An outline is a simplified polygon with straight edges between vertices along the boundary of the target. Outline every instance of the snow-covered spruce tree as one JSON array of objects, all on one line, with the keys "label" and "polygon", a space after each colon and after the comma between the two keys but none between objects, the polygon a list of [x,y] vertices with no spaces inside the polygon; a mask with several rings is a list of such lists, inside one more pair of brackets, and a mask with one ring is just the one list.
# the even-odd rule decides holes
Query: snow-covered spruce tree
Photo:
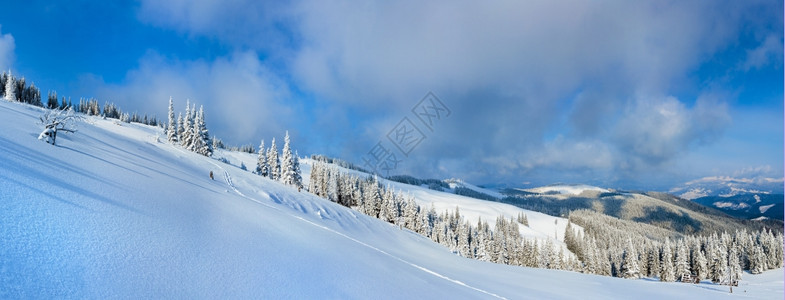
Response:
[{"label": "snow-covered spruce tree", "polygon": [[369,197],[367,200],[369,207],[367,210],[370,214],[371,217],[380,218],[380,216],[382,205],[382,194],[381,187],[376,179],[375,179],[369,183],[370,189]]},{"label": "snow-covered spruce tree", "polygon": [[327,196],[327,199],[333,202],[338,202],[338,195],[340,191],[337,178],[338,172],[334,167],[331,167],[325,171],[327,171],[324,177],[325,177],[327,181],[324,185],[327,188],[325,192]]},{"label": "snow-covered spruce tree", "polygon": [[759,245],[754,245],[752,255],[750,259],[750,272],[753,274],[759,274],[767,269],[766,262],[763,251],[762,247]]},{"label": "snow-covered spruce tree", "polygon": [[540,256],[540,261],[539,263],[542,268],[554,269],[556,257],[556,253],[554,249],[554,245],[551,239],[547,239],[541,249]]},{"label": "snow-covered spruce tree", "polygon": [[256,168],[254,173],[255,173],[262,176],[267,177],[269,169],[267,163],[266,150],[264,144],[264,140],[262,139],[260,143],[260,145],[258,149],[258,154]]},{"label": "snow-covered spruce tree", "polygon": [[389,186],[382,193],[381,209],[379,219],[386,222],[392,223],[395,217],[393,212],[394,202],[393,196]]},{"label": "snow-covered spruce tree", "polygon": [[178,113],[177,123],[176,128],[176,137],[177,137],[176,141],[182,144],[184,138],[185,132],[185,127],[184,120],[182,116],[182,113]]},{"label": "snow-covered spruce tree", "polygon": [[191,111],[190,100],[187,99],[186,110],[183,118],[182,135],[180,135],[180,143],[184,148],[189,149],[193,141],[192,137],[193,131],[193,121]]},{"label": "snow-covered spruce tree", "polygon": [[660,275],[660,281],[670,282],[674,282],[676,280],[675,276],[675,272],[673,262],[673,257],[671,245],[669,239],[666,239],[665,244],[662,249],[662,253],[661,266],[662,264]]},{"label": "snow-covered spruce tree", "polygon": [[[312,165],[308,183],[308,191],[313,194],[321,197],[320,192],[319,182],[320,180],[319,175],[321,174],[322,162],[317,160],[314,160]],[[362,210],[361,213],[365,214]],[[266,157],[265,162],[266,164]]]},{"label": "snow-covered spruce tree", "polygon": [[[168,126],[166,131],[167,135],[167,140],[171,143],[177,142],[177,125],[174,112],[173,99],[171,96],[169,100],[168,113]],[[56,98],[56,93],[55,96]]]},{"label": "snow-covered spruce tree", "polygon": [[759,241],[764,251],[767,265],[768,269],[778,268],[783,265],[783,248],[782,235],[778,233],[776,237],[771,230],[763,229],[759,237]]},{"label": "snow-covered spruce tree", "polygon": [[623,253],[623,260],[621,268],[621,277],[631,279],[636,279],[640,278],[640,268],[639,268],[637,255],[631,239],[628,239],[627,246]]},{"label": "snow-covered spruce tree", "polygon": [[280,167],[278,157],[278,152],[277,147],[275,142],[275,138],[273,138],[269,149],[267,154],[268,164],[270,168],[269,174],[269,178],[273,180],[278,180],[280,177]]},{"label": "snow-covered spruce tree", "polygon": [[727,248],[723,242],[716,242],[715,245],[715,254],[711,263],[711,278],[712,282],[717,283],[721,282],[727,278],[727,268],[728,264],[727,257]]},{"label": "snow-covered spruce tree", "polygon": [[203,106],[201,106],[197,115],[197,123],[195,127],[196,131],[196,139],[194,149],[194,151],[200,154],[208,157],[212,156],[213,152],[212,144],[210,140],[209,132],[206,125],[205,116]]},{"label": "snow-covered spruce tree", "polygon": [[464,223],[460,227],[458,234],[458,254],[463,257],[472,258],[470,240],[471,233],[470,226]]},{"label": "snow-covered spruce tree", "polygon": [[709,272],[707,265],[707,260],[705,256],[702,251],[698,250],[695,255],[696,259],[695,258],[694,269],[696,276],[700,279],[704,279],[708,278]]},{"label": "snow-covered spruce tree", "polygon": [[46,107],[50,109],[55,109],[59,107],[58,102],[57,94],[56,91],[49,91],[48,94]]},{"label": "snow-covered spruce tree", "polygon": [[6,81],[4,98],[9,101],[17,101],[16,92],[16,82],[10,70],[9,70]]},{"label": "snow-covered spruce tree", "polygon": [[680,240],[678,243],[675,260],[675,274],[678,280],[683,275],[690,275],[691,273],[689,261],[689,252],[687,248],[684,243],[684,240]]},{"label": "snow-covered spruce tree", "polygon": [[200,149],[204,147],[200,132],[200,125],[201,121],[200,118],[200,114],[197,113],[195,116],[191,134],[192,140],[187,149],[188,150],[193,152],[200,153]]},{"label": "snow-covered spruce tree", "polygon": [[[284,144],[282,152],[281,169],[281,181],[285,184],[294,186],[298,185],[297,178],[299,175],[295,170],[294,162],[295,158],[292,152],[290,142],[290,138],[287,130],[284,139]],[[341,191],[336,191],[339,193]],[[335,180],[338,181],[338,178]]]},{"label": "snow-covered spruce tree", "polygon": [[737,244],[733,243],[730,248],[728,260],[729,274],[731,281],[737,281],[742,279],[742,269],[740,264],[738,248]]},{"label": "snow-covered spruce tree", "polygon": [[660,254],[659,248],[655,246],[649,248],[648,253],[648,277],[659,277],[661,273],[661,269]]},{"label": "snow-covered spruce tree", "polygon": [[298,191],[302,189],[303,187],[302,176],[302,172],[300,168],[299,157],[299,156],[296,150],[293,158],[293,162],[292,163],[294,172],[293,177],[293,181],[292,185],[298,189]]}]

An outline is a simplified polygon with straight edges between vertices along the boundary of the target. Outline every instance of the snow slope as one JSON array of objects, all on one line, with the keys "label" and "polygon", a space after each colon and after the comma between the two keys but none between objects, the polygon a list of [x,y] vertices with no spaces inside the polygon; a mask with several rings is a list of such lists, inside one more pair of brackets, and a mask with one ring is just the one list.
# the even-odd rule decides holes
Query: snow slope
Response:
[{"label": "snow slope", "polygon": [[[90,117],[77,134],[59,136],[57,147],[36,140],[40,127],[34,123],[41,109],[0,101],[0,272],[0,299],[58,298],[321,298],[463,298],[493,299],[624,298],[639,294],[649,298],[678,298],[711,299],[744,297],[754,299],[783,297],[782,270],[760,282],[750,280],[751,298],[739,293],[728,295],[726,287],[618,279],[570,272],[504,266],[462,258],[417,235],[223,163],[184,151],[161,140],[160,129]],[[215,172],[215,181],[208,178],[209,171]]]},{"label": "snow slope", "polygon": [[[496,217],[516,218],[520,212],[526,214],[530,227],[519,226],[522,236],[529,238],[544,239],[552,239],[555,245],[560,245],[564,247],[563,240],[567,222],[566,218],[556,217],[533,211],[522,209],[512,205],[476,199],[455,194],[448,192],[436,191],[423,186],[416,186],[378,178],[379,182],[384,186],[388,186],[397,191],[413,195],[417,204],[428,210],[433,205],[438,214],[446,211],[453,212],[457,206],[463,216],[474,224],[480,219],[487,221],[490,227],[494,228]],[[254,154],[220,151],[217,156],[226,158],[229,163],[239,167],[242,163],[250,170],[255,169],[256,158]],[[313,162],[310,158],[301,158],[300,162],[304,180],[308,180]],[[340,172],[352,174],[364,178],[370,174],[335,166]],[[461,186],[496,196],[492,192],[461,181]],[[580,226],[575,225],[576,230],[583,231]],[[497,191],[498,196],[503,196]]]},{"label": "snow slope", "polygon": [[462,187],[466,188],[495,197],[496,198],[501,199],[505,197],[505,195],[495,190],[484,188],[466,182],[460,179],[449,179],[445,180],[449,185],[451,189],[455,189],[457,187]]}]

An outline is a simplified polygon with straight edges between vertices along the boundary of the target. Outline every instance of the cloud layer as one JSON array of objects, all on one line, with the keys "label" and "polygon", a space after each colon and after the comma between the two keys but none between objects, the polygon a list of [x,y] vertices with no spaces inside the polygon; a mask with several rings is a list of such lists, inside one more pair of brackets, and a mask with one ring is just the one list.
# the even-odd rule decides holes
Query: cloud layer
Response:
[{"label": "cloud layer", "polygon": [[[303,135],[316,146],[311,150],[337,155],[356,162],[403,117],[429,91],[435,92],[454,112],[441,123],[403,164],[401,172],[432,176],[464,176],[473,181],[486,182],[541,176],[560,178],[605,176],[608,181],[667,167],[690,151],[718,140],[732,123],[733,93],[716,88],[721,78],[782,62],[781,4],[762,1],[719,3],[700,1],[615,1],[599,3],[540,1],[486,3],[467,1],[385,1],[358,3],[350,1],[298,1],[270,4],[239,0],[235,1],[142,1],[137,12],[141,21],[191,35],[213,38],[236,50],[232,55],[209,62],[145,57],[141,60],[139,69],[129,73],[126,88],[128,97],[165,99],[172,94],[205,102],[220,118],[241,119],[240,127],[225,123],[217,130],[236,141],[305,123]],[[721,76],[702,76],[700,69],[729,49],[738,46],[742,35],[752,42]],[[237,128],[250,128],[246,133],[233,132]]]},{"label": "cloud layer", "polygon": [[7,33],[5,34],[2,33],[2,27],[0,27],[0,70],[6,70],[12,67],[15,59],[14,51],[15,49],[15,43],[14,39],[12,35]]}]

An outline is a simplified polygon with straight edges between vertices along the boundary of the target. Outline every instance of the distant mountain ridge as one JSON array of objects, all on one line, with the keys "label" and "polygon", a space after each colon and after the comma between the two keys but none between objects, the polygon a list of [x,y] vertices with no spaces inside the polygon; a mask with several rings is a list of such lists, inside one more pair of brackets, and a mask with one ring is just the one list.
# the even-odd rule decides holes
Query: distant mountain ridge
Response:
[{"label": "distant mountain ridge", "polygon": [[708,196],[695,199],[693,201],[703,205],[719,209],[732,216],[745,219],[761,220],[762,219],[770,219],[783,220],[784,208],[783,202],[785,198],[784,194],[763,194],[745,193],[728,197],[720,196]]},{"label": "distant mountain ridge", "polygon": [[783,194],[783,178],[776,178],[760,176],[745,178],[739,177],[717,176],[702,178],[684,183],[683,185],[672,188],[669,192],[682,198],[692,200],[709,196],[730,197],[738,195],[751,194]]}]

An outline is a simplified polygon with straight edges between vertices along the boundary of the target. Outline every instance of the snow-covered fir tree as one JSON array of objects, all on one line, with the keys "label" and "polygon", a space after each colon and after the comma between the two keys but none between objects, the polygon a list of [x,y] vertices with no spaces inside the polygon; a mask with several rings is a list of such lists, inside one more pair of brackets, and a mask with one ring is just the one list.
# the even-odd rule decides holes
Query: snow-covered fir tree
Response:
[{"label": "snow-covered fir tree", "polygon": [[176,128],[176,134],[177,138],[176,142],[182,142],[184,137],[185,131],[184,118],[183,120],[182,113],[178,113],[177,123]]},{"label": "snow-covered fir tree", "polygon": [[267,154],[268,166],[270,167],[269,176],[272,180],[278,180],[280,177],[280,168],[278,156],[278,152],[277,148],[274,137],[271,142],[271,145],[269,149]]},{"label": "snow-covered fir tree", "polygon": [[168,126],[166,131],[167,135],[167,140],[171,143],[177,142],[177,125],[174,112],[173,99],[171,96],[169,100],[168,113]]},{"label": "snow-covered fir tree", "polygon": [[302,176],[302,172],[300,166],[299,160],[299,156],[297,151],[295,151],[295,155],[293,157],[293,161],[292,163],[294,172],[293,175],[293,180],[292,185],[298,189],[298,191],[302,189],[303,187]]},{"label": "snow-covered fir tree", "polygon": [[264,144],[264,140],[262,139],[259,146],[258,151],[257,163],[256,166],[255,173],[262,176],[266,177],[268,176],[269,166],[267,161],[265,145]]},{"label": "snow-covered fir tree", "polygon": [[6,81],[4,98],[9,101],[17,101],[16,92],[16,82],[10,70],[9,70]]},{"label": "snow-covered fir tree", "polygon": [[[298,158],[292,153],[288,131],[286,131],[284,145],[282,152],[281,167],[281,179],[284,184],[291,185],[297,187],[298,189],[302,187],[301,176],[299,173],[299,162],[295,162]],[[337,177],[335,181],[339,180]],[[338,198],[341,199],[340,195]]]},{"label": "snow-covered fir tree", "polygon": [[192,150],[197,153],[206,156],[212,156],[213,151],[212,144],[210,141],[209,132],[206,126],[205,117],[203,106],[201,106],[196,116],[193,135]]},{"label": "snow-covered fir tree", "polygon": [[707,261],[705,256],[702,251],[699,250],[694,253],[695,259],[694,268],[694,272],[699,279],[704,279],[708,278],[709,272],[707,265]]},{"label": "snow-covered fir tree", "polygon": [[742,279],[742,269],[740,264],[738,247],[734,242],[730,248],[728,259],[729,276],[731,281],[737,281]]},{"label": "snow-covered fir tree", "polygon": [[728,271],[727,269],[728,263],[727,249],[724,242],[720,241],[715,241],[713,249],[714,249],[714,254],[710,263],[711,265],[711,280],[715,283],[719,283],[727,279]]},{"label": "snow-covered fir tree", "polygon": [[764,255],[763,248],[759,245],[754,245],[752,254],[750,258],[750,272],[753,274],[759,274],[766,270],[767,266],[766,259]]},{"label": "snow-covered fir tree", "polygon": [[648,256],[647,277],[660,277],[661,268],[660,257],[659,249],[655,247],[651,247],[648,252]]},{"label": "snow-covered fir tree", "polygon": [[[200,116],[198,113],[194,114],[192,110],[193,118],[193,124],[191,128],[191,135],[190,133],[191,140],[185,148],[190,151],[199,153],[200,149],[204,146],[202,142],[200,131]],[[194,109],[195,112],[195,106]]]},{"label": "snow-covered fir tree", "polygon": [[187,100],[186,106],[186,110],[183,119],[183,126],[182,135],[180,135],[180,143],[184,148],[189,149],[193,141],[193,121],[192,117],[191,110],[190,100]]},{"label": "snow-covered fir tree", "polygon": [[660,277],[660,281],[671,282],[676,281],[676,276],[673,261],[673,255],[671,246],[670,239],[666,239],[665,244],[662,249],[661,262]]},{"label": "snow-covered fir tree", "polygon": [[685,245],[684,240],[680,240],[678,243],[675,259],[675,274],[678,280],[683,275],[690,275],[691,273],[689,261],[689,251]]},{"label": "snow-covered fir tree", "polygon": [[290,139],[287,130],[284,139],[284,145],[281,153],[280,178],[281,182],[288,185],[291,184],[292,174],[293,173],[292,166],[292,152],[290,146]]},{"label": "snow-covered fir tree", "polygon": [[635,279],[640,278],[640,269],[638,263],[638,258],[634,247],[631,239],[628,239],[627,246],[623,254],[623,262],[621,268],[621,277],[626,278],[630,278]]}]

